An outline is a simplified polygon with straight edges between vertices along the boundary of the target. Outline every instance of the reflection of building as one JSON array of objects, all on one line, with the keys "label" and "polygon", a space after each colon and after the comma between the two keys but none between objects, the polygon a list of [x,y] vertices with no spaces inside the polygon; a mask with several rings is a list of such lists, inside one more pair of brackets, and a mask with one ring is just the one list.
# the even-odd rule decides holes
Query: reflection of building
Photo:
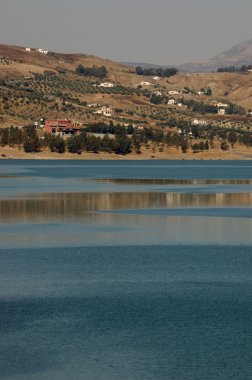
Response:
[{"label": "reflection of building", "polygon": [[44,128],[45,132],[52,134],[58,134],[62,136],[70,136],[74,134],[78,134],[80,131],[80,126],[79,124],[67,119],[59,120],[61,119],[56,119],[54,120],[47,120],[46,119]]}]

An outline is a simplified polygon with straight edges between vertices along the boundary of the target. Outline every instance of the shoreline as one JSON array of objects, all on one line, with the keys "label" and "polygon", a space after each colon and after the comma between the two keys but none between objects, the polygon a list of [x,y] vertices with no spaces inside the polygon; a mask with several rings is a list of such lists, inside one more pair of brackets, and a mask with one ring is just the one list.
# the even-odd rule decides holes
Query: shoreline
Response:
[{"label": "shoreline", "polygon": [[80,161],[91,160],[130,161],[137,160],[135,161],[158,160],[177,160],[181,161],[192,160],[247,160],[252,160],[252,149],[242,146],[238,146],[226,151],[219,149],[194,153],[191,151],[183,153],[175,148],[170,148],[166,149],[162,152],[158,151],[154,152],[143,148],[141,154],[133,153],[135,152],[125,155],[120,155],[113,153],[107,153],[103,152],[97,153],[84,152],[81,154],[75,154],[67,152],[61,154],[59,153],[50,152],[47,148],[42,151],[35,153],[25,153],[24,151],[17,148],[5,147],[0,147],[0,160],[8,160],[12,159],[19,160],[76,160]]}]

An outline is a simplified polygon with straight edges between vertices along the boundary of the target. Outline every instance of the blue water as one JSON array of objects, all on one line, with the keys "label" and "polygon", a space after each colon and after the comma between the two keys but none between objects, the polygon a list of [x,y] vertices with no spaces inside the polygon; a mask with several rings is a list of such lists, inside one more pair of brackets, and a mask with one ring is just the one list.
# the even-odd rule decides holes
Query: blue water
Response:
[{"label": "blue water", "polygon": [[[251,187],[252,169],[250,162],[193,162],[111,162],[1,161],[0,169],[0,378],[6,380],[129,380],[248,380],[252,379],[252,191]],[[203,179],[217,180],[208,182]]]}]

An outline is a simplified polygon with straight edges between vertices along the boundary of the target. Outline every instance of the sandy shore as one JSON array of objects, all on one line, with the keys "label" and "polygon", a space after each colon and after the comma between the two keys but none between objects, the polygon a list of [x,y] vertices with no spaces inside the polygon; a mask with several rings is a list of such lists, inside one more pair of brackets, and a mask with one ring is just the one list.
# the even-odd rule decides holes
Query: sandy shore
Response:
[{"label": "sandy shore", "polygon": [[7,147],[0,147],[0,159],[41,159],[50,160],[54,159],[59,160],[64,160],[68,159],[73,160],[252,160],[252,149],[242,146],[236,146],[227,151],[222,151],[221,149],[217,149],[196,153],[189,150],[185,155],[175,148],[170,148],[166,149],[162,152],[158,151],[159,150],[154,151],[151,149],[142,148],[142,153],[140,154],[132,153],[124,156],[122,155],[117,155],[113,153],[92,153],[84,152],[81,154],[74,154],[67,152],[63,154],[53,153],[46,149],[38,153],[25,153],[22,149]]}]

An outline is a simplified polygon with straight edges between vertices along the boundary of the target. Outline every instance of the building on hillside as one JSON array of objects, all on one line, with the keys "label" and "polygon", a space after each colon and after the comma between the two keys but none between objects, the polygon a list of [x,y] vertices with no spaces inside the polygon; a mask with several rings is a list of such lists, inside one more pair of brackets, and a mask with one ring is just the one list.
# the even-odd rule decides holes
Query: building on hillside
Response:
[{"label": "building on hillside", "polygon": [[45,124],[45,122],[44,118],[42,118],[38,121],[34,121],[34,126],[37,128],[44,128]]},{"label": "building on hillside", "polygon": [[101,107],[101,104],[97,103],[90,103],[86,105],[90,108],[96,108]]},{"label": "building on hillside", "polygon": [[93,112],[94,114],[103,115],[109,117],[111,117],[113,113],[113,110],[111,108],[104,106],[102,107],[97,110]]},{"label": "building on hillside", "polygon": [[104,82],[102,83],[101,83],[97,86],[99,87],[110,88],[115,87],[115,84],[114,84],[110,82]]},{"label": "building on hillside", "polygon": [[28,47],[24,50],[27,52],[31,52],[31,48]]},{"label": "building on hillside", "polygon": [[154,76],[152,79],[157,81],[161,79],[160,78],[159,76]]},{"label": "building on hillside", "polygon": [[72,135],[79,134],[80,130],[80,124],[72,121],[68,119],[57,119],[53,120],[45,120],[44,131],[48,133],[53,134],[59,135],[63,137],[68,137]]},{"label": "building on hillside", "polygon": [[218,115],[225,115],[226,111],[225,108],[219,108],[218,111]]},{"label": "building on hillside", "polygon": [[48,51],[43,49],[44,48],[40,48],[36,49],[36,51],[42,54],[43,54],[47,55],[48,53]]},{"label": "building on hillside", "polygon": [[226,108],[230,105],[222,103],[218,103],[216,106],[219,108]]},{"label": "building on hillside", "polygon": [[176,90],[171,90],[167,93],[170,95],[176,95],[180,94],[180,92]]},{"label": "building on hillside", "polygon": [[207,126],[207,121],[203,119],[194,119],[191,123],[191,125],[196,126]]},{"label": "building on hillside", "polygon": [[169,99],[167,104],[170,105],[175,105],[175,99]]},{"label": "building on hillside", "polygon": [[142,81],[139,85],[144,86],[150,86],[151,84],[151,83],[146,81]]},{"label": "building on hillside", "polygon": [[226,111],[226,109],[228,106],[228,104],[220,103],[219,103],[215,106],[217,106],[218,115],[225,115]]}]

